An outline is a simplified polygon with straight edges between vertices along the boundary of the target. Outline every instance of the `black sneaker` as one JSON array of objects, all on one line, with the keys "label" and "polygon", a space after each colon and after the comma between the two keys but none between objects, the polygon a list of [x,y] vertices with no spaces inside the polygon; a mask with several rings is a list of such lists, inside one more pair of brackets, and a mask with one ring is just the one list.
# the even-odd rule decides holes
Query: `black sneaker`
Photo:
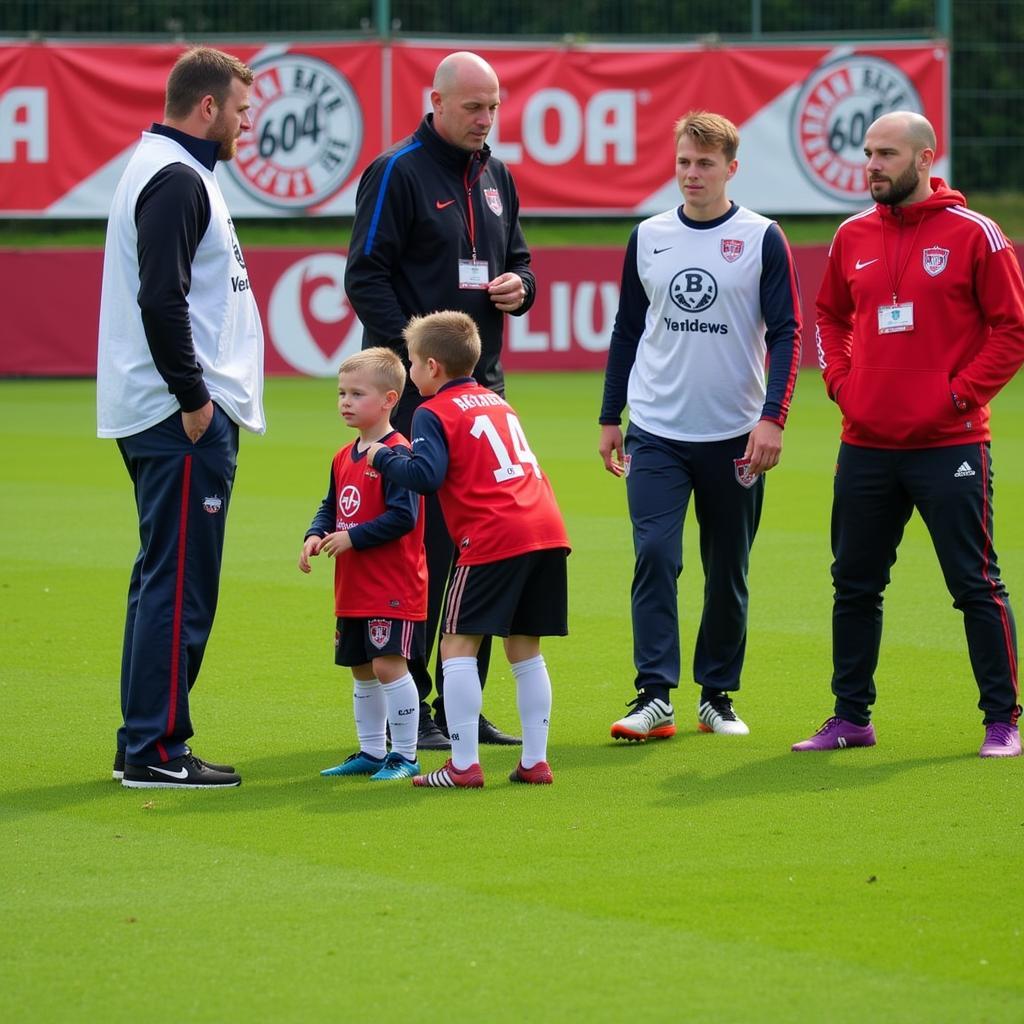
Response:
[{"label": "black sneaker", "polygon": [[417,743],[417,750],[450,750],[451,742],[449,738],[429,715],[421,712]]},{"label": "black sneaker", "polygon": [[240,775],[233,772],[216,771],[188,752],[161,765],[139,765],[125,764],[122,785],[131,788],[201,789],[236,787],[241,783]]},{"label": "black sneaker", "polygon": [[[112,780],[119,781],[123,780],[125,765],[125,751],[117,748],[112,769]],[[206,761],[197,757],[195,759],[209,769],[218,772],[230,774],[236,773],[234,766],[214,763]]]},{"label": "black sneaker", "polygon": [[520,737],[504,733],[481,714],[479,720],[479,728],[478,739],[481,744],[506,746],[513,745],[521,745],[522,741]]}]

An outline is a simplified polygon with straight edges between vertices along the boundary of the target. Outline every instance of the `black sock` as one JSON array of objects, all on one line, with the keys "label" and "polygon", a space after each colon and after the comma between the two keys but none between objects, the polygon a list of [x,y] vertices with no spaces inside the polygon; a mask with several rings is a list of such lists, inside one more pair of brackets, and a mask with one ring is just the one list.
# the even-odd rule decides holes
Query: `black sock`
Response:
[{"label": "black sock", "polygon": [[670,705],[669,693],[670,687],[663,685],[649,685],[644,687],[643,692],[647,696],[658,699]]},{"label": "black sock", "polygon": [[704,686],[701,692],[701,703],[712,702],[716,699],[721,698],[729,699],[726,691]]}]

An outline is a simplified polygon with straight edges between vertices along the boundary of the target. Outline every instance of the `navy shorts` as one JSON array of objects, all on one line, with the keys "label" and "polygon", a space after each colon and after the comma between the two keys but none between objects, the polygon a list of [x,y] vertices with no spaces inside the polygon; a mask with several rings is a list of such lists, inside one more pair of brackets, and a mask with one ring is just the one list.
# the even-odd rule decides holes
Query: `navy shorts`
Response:
[{"label": "navy shorts", "polygon": [[377,617],[371,618],[337,618],[335,637],[335,665],[351,667],[369,663],[376,657],[390,655],[403,657],[407,660],[423,657],[425,646],[425,622]]},{"label": "navy shorts", "polygon": [[567,636],[567,549],[557,548],[537,551],[490,563],[456,567],[450,580],[441,623],[441,634],[500,636]]}]

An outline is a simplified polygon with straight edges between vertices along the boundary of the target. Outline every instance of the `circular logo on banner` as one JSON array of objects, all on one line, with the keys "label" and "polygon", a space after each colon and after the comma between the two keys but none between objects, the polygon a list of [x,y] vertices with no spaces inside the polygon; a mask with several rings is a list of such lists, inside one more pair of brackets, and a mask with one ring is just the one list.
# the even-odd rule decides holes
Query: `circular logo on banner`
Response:
[{"label": "circular logo on banner", "polygon": [[869,125],[882,114],[896,109],[923,113],[923,105],[916,88],[904,72],[889,61],[877,57],[858,55],[841,58],[823,65],[806,80],[794,105],[791,126],[792,143],[798,164],[815,188],[831,197],[849,202],[863,203],[868,197],[865,173],[864,138]]},{"label": "circular logo on banner", "polygon": [[343,287],[346,259],[339,254],[319,253],[297,260],[282,274],[272,289],[268,305],[268,323],[273,346],[291,366],[308,375],[327,377],[336,374],[343,359],[361,349],[362,325],[348,305]]},{"label": "circular logo on banner", "polygon": [[362,145],[363,131],[362,112],[353,88],[336,68],[316,58],[290,53],[270,57],[253,65],[254,80],[249,92],[253,129],[240,140],[236,160],[227,163],[228,171],[248,194],[270,206],[290,210],[315,206],[332,196],[350,176]]}]

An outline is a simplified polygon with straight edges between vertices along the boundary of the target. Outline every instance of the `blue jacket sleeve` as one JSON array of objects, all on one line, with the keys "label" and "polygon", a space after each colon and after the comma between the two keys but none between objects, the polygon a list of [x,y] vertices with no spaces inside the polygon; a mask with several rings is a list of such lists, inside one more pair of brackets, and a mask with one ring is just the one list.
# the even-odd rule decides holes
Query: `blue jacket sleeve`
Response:
[{"label": "blue jacket sleeve", "polygon": [[345,271],[345,292],[366,333],[366,343],[385,345],[404,355],[405,349],[402,333],[409,318],[401,306],[392,279],[392,269],[401,258],[407,235],[415,221],[415,210],[400,171],[395,169],[397,155],[389,158],[380,157],[368,166],[360,179],[357,189],[355,213]]},{"label": "blue jacket sleeve", "polygon": [[626,407],[628,379],[636,358],[637,349],[644,329],[649,303],[649,298],[640,279],[637,266],[638,228],[634,228],[627,244],[622,273],[619,304],[611,337],[605,374],[604,389],[599,424],[620,424],[622,410]]},{"label": "blue jacket sleeve", "polygon": [[[415,526],[418,518],[420,502],[419,495],[393,480],[389,480],[382,472],[384,496],[386,508],[385,512],[368,522],[354,527],[348,533],[354,549],[360,550],[376,546],[398,538],[412,530]],[[408,458],[409,450],[402,445],[388,450],[405,453]]]},{"label": "blue jacket sleeve", "polygon": [[765,234],[762,246],[762,270],[760,286],[761,308],[766,327],[766,344],[769,362],[765,401],[761,417],[784,427],[796,383],[801,357],[801,316],[799,288],[796,271],[788,244],[780,227],[773,223]]},{"label": "blue jacket sleeve", "polygon": [[411,428],[413,439],[411,454],[403,454],[404,450],[390,449],[380,451],[375,459],[374,466],[385,478],[419,494],[432,494],[440,488],[447,474],[449,455],[447,443],[441,424],[433,412],[421,407],[414,412]]}]

